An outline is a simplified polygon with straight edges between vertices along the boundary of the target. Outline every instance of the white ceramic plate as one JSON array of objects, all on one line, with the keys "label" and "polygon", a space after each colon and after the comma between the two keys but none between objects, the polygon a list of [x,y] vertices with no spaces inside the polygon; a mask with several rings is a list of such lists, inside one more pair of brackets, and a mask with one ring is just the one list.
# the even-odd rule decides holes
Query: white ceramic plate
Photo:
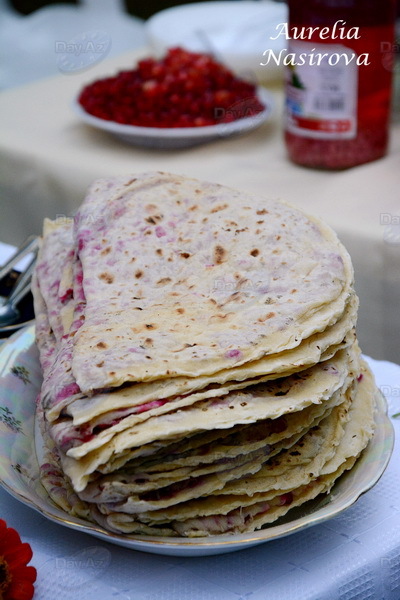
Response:
[{"label": "white ceramic plate", "polygon": [[32,326],[17,333],[0,348],[0,479],[2,486],[16,498],[39,512],[47,518],[64,526],[87,533],[103,540],[129,548],[153,553],[180,556],[200,556],[224,553],[240,550],[297,532],[331,518],[350,506],[379,480],[387,465],[393,448],[394,438],[393,428],[386,414],[386,403],[382,396],[379,403],[376,418],[376,432],[374,438],[352,470],[338,480],[330,493],[289,512],[284,519],[260,531],[251,534],[225,535],[192,539],[118,535],[109,532],[97,525],[68,515],[51,501],[39,480],[39,469],[36,450],[40,440],[35,441],[35,399],[41,383],[41,371],[34,339],[34,328]]},{"label": "white ceramic plate", "polygon": [[179,46],[191,51],[212,53],[239,75],[252,76],[255,81],[262,82],[282,79],[284,67],[272,61],[265,67],[259,63],[265,63],[263,52],[271,48],[277,56],[287,45],[287,39],[277,35],[276,25],[287,21],[288,11],[286,3],[269,0],[242,0],[231,1],[200,2],[168,8],[152,16],[145,24],[148,39],[156,54],[161,55],[170,47]]},{"label": "white ceramic plate", "polygon": [[[86,112],[82,106],[76,100],[73,104],[74,111],[84,122],[94,127],[107,131],[128,143],[135,145],[160,149],[176,149],[190,147],[234,135],[243,134],[256,128],[271,118],[273,102],[271,96],[264,88],[257,88],[258,97],[265,107],[263,111],[256,115],[241,118],[231,122],[208,126],[198,127],[172,128],[143,127],[123,124],[98,118]],[[232,107],[232,111],[241,111],[240,103]]]}]

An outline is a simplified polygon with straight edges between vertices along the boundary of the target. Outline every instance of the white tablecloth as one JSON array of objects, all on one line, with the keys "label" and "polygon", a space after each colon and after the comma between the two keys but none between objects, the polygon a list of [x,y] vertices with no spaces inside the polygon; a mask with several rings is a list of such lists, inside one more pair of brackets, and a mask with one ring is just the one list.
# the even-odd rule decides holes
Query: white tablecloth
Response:
[{"label": "white tablecloth", "polygon": [[0,112],[3,121],[0,136],[0,240],[18,245],[28,234],[40,232],[44,216],[71,215],[83,199],[87,187],[95,178],[148,170],[164,170],[205,179],[274,198],[283,198],[324,219],[333,226],[349,250],[355,266],[356,286],[361,301],[358,334],[364,352],[374,357],[399,362],[400,321],[399,316],[400,294],[400,121],[391,125],[392,142],[388,156],[378,161],[341,172],[326,172],[298,167],[287,160],[283,143],[281,114],[283,102],[282,89],[274,89],[275,111],[272,120],[257,130],[242,136],[180,151],[152,151],[130,146],[80,122],[71,109],[71,102],[85,83],[125,68],[131,68],[139,56],[148,55],[148,48],[102,62],[82,73],[70,73],[4,92],[0,96]]},{"label": "white tablecloth", "polygon": [[[203,600],[351,600],[400,600],[400,419],[392,419],[398,437],[391,461],[381,480],[353,506],[336,518],[293,535],[246,550],[218,556],[189,558],[164,556],[142,553],[110,544],[51,522],[35,511],[21,504],[0,488],[0,515],[9,525],[17,528],[23,539],[31,544],[34,555],[31,563],[39,570],[34,600]],[[378,384],[388,398],[390,415],[400,412],[400,365],[370,360]]]}]

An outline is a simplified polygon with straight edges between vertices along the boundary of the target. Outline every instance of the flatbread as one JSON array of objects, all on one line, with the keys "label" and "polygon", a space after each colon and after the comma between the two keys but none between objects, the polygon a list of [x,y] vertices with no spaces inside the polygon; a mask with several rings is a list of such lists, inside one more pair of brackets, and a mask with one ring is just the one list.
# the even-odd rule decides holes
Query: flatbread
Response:
[{"label": "flatbread", "polygon": [[136,520],[135,516],[124,513],[117,513],[105,514],[101,513],[96,505],[91,506],[91,515],[94,520],[113,532],[126,534],[143,532],[139,525],[146,526],[148,535],[170,536],[175,532],[182,537],[206,537],[229,533],[234,534],[252,532],[276,521],[290,510],[315,498],[320,494],[329,493],[336,480],[347,470],[353,468],[356,457],[349,459],[334,473],[315,479],[306,485],[289,492],[282,493],[275,491],[267,492],[262,499],[242,507],[237,508],[226,514],[218,514],[179,521],[172,521],[167,525],[147,525]]},{"label": "flatbread", "polygon": [[[211,376],[189,377],[177,377],[153,382],[136,384],[116,390],[108,394],[98,394],[75,401],[67,408],[67,413],[73,417],[74,425],[81,425],[104,413],[114,410],[119,410],[123,408],[137,406],[141,404],[196,392],[205,389],[212,384],[215,390],[217,384],[226,389],[233,389],[233,381],[255,383],[258,377],[274,379],[282,375],[287,375],[306,368],[331,357],[347,339],[349,344],[352,338],[351,333],[355,325],[358,306],[358,299],[353,293],[350,297],[343,316],[329,328],[308,338],[299,346],[281,353],[263,357],[262,359],[218,372]],[[48,419],[53,420],[50,413]],[[201,400],[201,395],[196,397]]]},{"label": "flatbread", "polygon": [[328,400],[320,404],[313,404],[301,410],[273,419],[262,420],[250,425],[238,425],[228,429],[217,429],[204,431],[190,436],[185,435],[172,440],[158,441],[128,450],[111,459],[105,464],[99,466],[97,470],[103,474],[112,473],[128,462],[131,467],[141,469],[145,468],[151,472],[154,468],[158,470],[172,468],[177,465],[181,466],[197,464],[208,461],[211,456],[215,458],[230,455],[247,442],[259,439],[261,434],[269,435],[264,442],[268,444],[276,444],[286,438],[292,437],[299,433],[306,431],[312,424],[316,424],[331,411],[333,407],[343,401],[341,388]]},{"label": "flatbread", "polygon": [[45,221],[42,241],[32,285],[36,315],[36,335],[44,377],[37,412],[46,451],[39,471],[44,490],[62,510],[123,534],[195,537],[253,531],[274,522],[293,508],[329,490],[344,470],[351,469],[373,436],[375,403],[378,391],[368,367],[362,362],[355,332],[358,303],[353,287],[353,270],[349,256],[331,228],[287,204],[239,192],[223,186],[159,172],[96,181],[74,219]]},{"label": "flatbread", "polygon": [[[256,451],[243,448],[244,452],[233,458],[221,459],[211,464],[206,464],[193,468],[179,468],[172,471],[148,474],[143,472],[132,476],[128,469],[123,469],[112,476],[103,477],[94,483],[90,483],[80,495],[82,499],[100,504],[103,513],[109,507],[114,511],[133,513],[141,512],[146,502],[151,505],[148,509],[158,511],[158,507],[171,506],[175,513],[174,519],[181,520],[185,518],[185,503],[193,497],[193,489],[197,498],[201,496],[225,494],[252,495],[260,488],[264,491],[272,488],[264,485],[267,475],[276,481],[280,473],[292,467],[302,467],[307,470],[312,457],[320,465],[333,456],[335,449],[344,433],[343,424],[344,408],[336,407],[321,423],[313,425],[308,431],[299,433],[271,447],[262,442],[255,444]],[[234,466],[245,461],[247,456],[258,455],[261,464],[258,470],[222,485],[225,474]],[[218,473],[218,479],[209,475]],[[202,492],[197,482],[204,486]],[[217,484],[216,490],[212,490],[212,485]]]},{"label": "flatbread", "polygon": [[38,287],[47,308],[48,317],[52,333],[58,344],[64,334],[69,331],[72,320],[71,302],[72,298],[72,272],[71,267],[74,254],[72,220],[66,219],[54,221],[45,218],[43,229],[43,238],[38,255],[35,271],[35,275]]},{"label": "flatbread", "polygon": [[199,446],[190,447],[192,437],[186,440],[186,451],[178,452],[176,448],[169,454],[163,455],[160,451],[152,461],[147,458],[129,461],[129,468],[131,472],[141,474],[148,474],[174,470],[183,467],[194,467],[200,464],[205,464],[251,451],[263,444],[275,449],[276,445],[284,440],[304,433],[311,427],[316,425],[331,412],[332,408],[344,400],[341,391],[335,393],[330,400],[322,404],[312,405],[300,411],[288,414],[275,419],[269,419],[257,422],[253,424],[241,427],[235,427],[229,430],[214,430],[222,435],[225,431],[225,436],[221,438],[208,439],[208,432],[203,432],[200,436],[204,442]]},{"label": "flatbread", "polygon": [[374,418],[375,414],[377,399],[377,395],[381,393],[376,386],[373,374],[365,361],[361,361],[361,372],[358,378],[358,386],[357,401],[352,403],[349,413],[349,421],[346,427],[344,437],[337,451],[330,461],[325,464],[322,470],[322,474],[328,474],[336,471],[340,464],[349,458],[358,455],[363,451],[374,434],[375,424]]},{"label": "flatbread", "polygon": [[353,350],[342,350],[331,360],[317,365],[299,375],[281,379],[278,384],[274,382],[259,385],[232,393],[225,397],[202,401],[193,407],[150,419],[133,428],[116,435],[107,445],[81,457],[80,447],[72,448],[67,455],[61,457],[63,467],[73,483],[74,488],[78,491],[82,491],[89,480],[89,475],[95,471],[97,467],[107,462],[112,456],[132,447],[139,446],[158,440],[172,438],[183,433],[187,434],[202,430],[230,427],[238,423],[244,424],[267,418],[276,418],[283,414],[300,410],[311,404],[323,402],[331,397],[334,392],[344,386],[347,379],[353,378],[358,369],[358,359],[359,351],[355,346]]},{"label": "flatbread", "polygon": [[290,510],[315,498],[320,494],[328,493],[337,479],[347,470],[353,466],[357,459],[353,458],[342,464],[336,472],[314,480],[307,484],[288,493],[280,494],[268,499],[263,500],[244,508],[240,508],[224,516],[217,515],[212,517],[194,519],[187,522],[173,522],[173,528],[181,535],[187,537],[199,537],[224,533],[239,533],[252,532],[276,521]]},{"label": "flatbread", "polygon": [[[145,467],[140,470],[129,462],[120,469],[105,477],[101,476],[87,485],[84,491],[80,493],[80,498],[98,503],[114,502],[126,499],[132,494],[139,494],[172,485],[178,482],[187,482],[188,487],[195,478],[229,469],[246,460],[249,455],[259,451],[260,462],[264,464],[285,449],[291,448],[301,438],[305,436],[309,428],[305,428],[288,435],[284,435],[273,445],[268,443],[268,437],[260,436],[236,446],[230,445],[230,439],[225,440],[226,445],[220,444],[210,448],[208,455],[202,460],[201,452],[204,448],[200,448],[200,454],[188,461],[191,465],[187,466],[185,457],[175,462],[170,469],[165,469],[163,461],[146,471]],[[321,415],[315,418],[310,427],[318,426],[323,417],[328,417],[332,410],[331,406]],[[220,456],[224,448],[228,449],[226,455]],[[247,429],[255,428],[258,424],[254,424]]]},{"label": "flatbread", "polygon": [[[186,485],[180,487],[179,491],[170,498],[170,490],[175,490],[176,486],[172,485],[161,489],[148,500],[149,494],[143,493],[138,495],[130,491],[130,485],[126,486],[130,492],[121,500],[111,499],[109,503],[102,501],[103,493],[95,501],[103,505],[99,508],[103,513],[107,511],[114,512],[141,513],[145,512],[152,523],[159,521],[185,520],[194,516],[218,513],[217,507],[222,506],[225,514],[234,508],[254,502],[253,498],[258,492],[263,494],[272,490],[291,490],[307,483],[319,475],[322,467],[333,455],[343,435],[350,398],[344,404],[337,407],[319,424],[308,431],[295,443],[271,458],[267,455],[260,469],[239,479],[226,483],[211,492],[195,495],[196,500],[190,501],[191,494],[192,479],[186,479]],[[146,502],[149,508],[143,511]],[[204,512],[207,504],[209,513]],[[167,504],[170,508],[161,510]],[[100,488],[103,492],[102,480]],[[245,502],[244,496],[249,497]],[[145,520],[142,514],[140,518]],[[83,498],[87,499],[84,493]]]},{"label": "flatbread", "polygon": [[[257,384],[270,381],[271,375],[264,376],[242,382],[229,382],[222,386],[209,386],[200,392],[184,395],[180,395],[165,399],[143,400],[142,404],[112,411],[101,415],[80,426],[76,426],[69,420],[64,417],[59,421],[51,425],[51,435],[56,440],[61,450],[71,456],[75,456],[73,448],[79,446],[79,458],[107,444],[113,437],[122,432],[132,429],[150,418],[177,411],[196,404],[200,401],[229,395],[233,391],[251,387]],[[352,331],[342,343],[334,347],[330,347],[323,355],[323,362],[354,343],[355,336]],[[297,368],[289,371],[286,376],[293,372],[298,372]]]},{"label": "flatbread", "polygon": [[[350,258],[332,230],[318,221],[283,203],[245,194],[226,187],[163,173],[145,173],[134,176],[94,182],[77,214],[74,236],[84,274],[83,287],[86,300],[85,322],[74,337],[72,368],[77,384],[83,392],[122,385],[128,381],[147,381],[178,376],[196,377],[213,373],[295,347],[308,337],[334,323],[343,313],[353,279],[353,273]],[[112,268],[118,258],[118,269]]]}]

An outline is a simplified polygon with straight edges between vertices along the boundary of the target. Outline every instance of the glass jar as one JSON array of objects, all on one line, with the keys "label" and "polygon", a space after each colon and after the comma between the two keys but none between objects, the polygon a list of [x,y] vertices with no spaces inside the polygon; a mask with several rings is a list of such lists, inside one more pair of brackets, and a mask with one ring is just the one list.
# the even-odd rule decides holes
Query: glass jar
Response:
[{"label": "glass jar", "polygon": [[395,0],[289,0],[288,53],[285,59],[286,71],[285,141],[290,159],[298,164],[314,168],[341,169],[372,161],[381,157],[387,152],[392,88],[395,10]]}]

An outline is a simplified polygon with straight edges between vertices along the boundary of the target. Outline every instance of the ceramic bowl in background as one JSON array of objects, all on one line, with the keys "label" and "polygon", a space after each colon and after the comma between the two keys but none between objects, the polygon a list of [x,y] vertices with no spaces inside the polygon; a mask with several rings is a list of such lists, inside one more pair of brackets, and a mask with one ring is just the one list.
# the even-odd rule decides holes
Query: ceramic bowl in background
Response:
[{"label": "ceramic bowl in background", "polygon": [[235,1],[202,2],[169,8],[154,15],[146,23],[146,33],[154,53],[158,56],[164,55],[168,47],[180,46],[191,51],[212,53],[218,60],[224,63],[238,75],[259,83],[282,79],[283,75],[283,67],[270,60],[266,66],[260,66],[262,62],[266,62],[263,54],[265,50],[272,49],[276,55],[285,48],[285,38],[281,35],[275,40],[269,39],[277,35],[276,25],[287,21],[287,6],[284,2],[244,0],[239,2]]}]

